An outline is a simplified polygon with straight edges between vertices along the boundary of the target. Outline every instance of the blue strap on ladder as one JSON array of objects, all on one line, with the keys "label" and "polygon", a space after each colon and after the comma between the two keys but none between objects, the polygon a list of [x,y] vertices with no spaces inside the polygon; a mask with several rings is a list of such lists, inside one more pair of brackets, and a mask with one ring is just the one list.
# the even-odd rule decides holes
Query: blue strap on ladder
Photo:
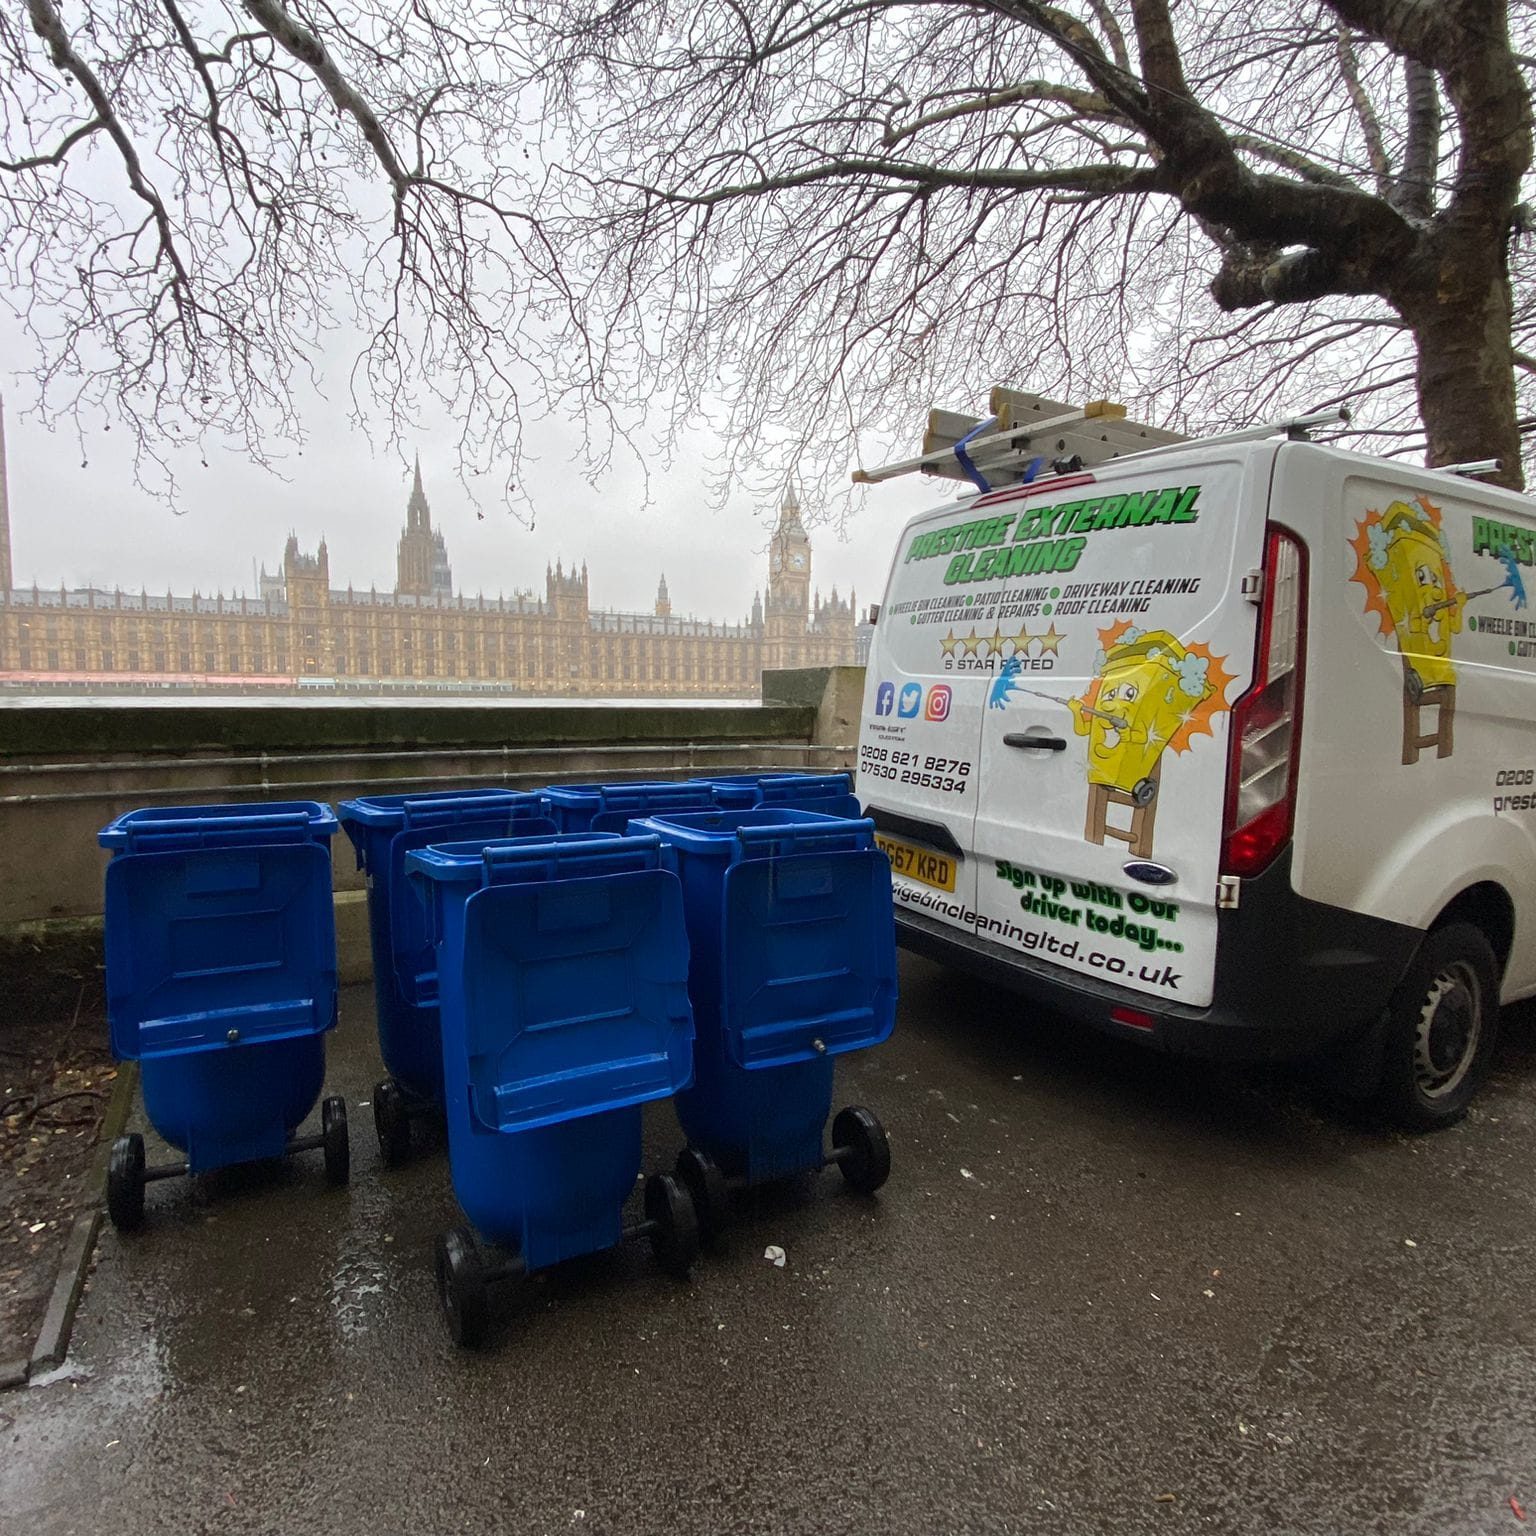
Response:
[{"label": "blue strap on ladder", "polygon": [[997,417],[994,415],[980,422],[966,433],[953,447],[953,452],[964,473],[984,494],[993,488],[976,466],[967,451],[967,445],[977,437],[989,431],[997,425]]}]

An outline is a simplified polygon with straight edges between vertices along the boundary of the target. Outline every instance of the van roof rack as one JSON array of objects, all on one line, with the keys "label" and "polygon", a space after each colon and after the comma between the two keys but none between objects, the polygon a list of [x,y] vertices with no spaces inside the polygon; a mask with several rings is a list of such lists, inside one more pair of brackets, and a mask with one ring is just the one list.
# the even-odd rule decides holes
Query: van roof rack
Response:
[{"label": "van roof rack", "polygon": [[[868,470],[855,470],[852,482],[870,485],[911,473],[970,480],[981,490],[1091,468],[1118,458],[1172,448],[1196,440],[1165,429],[1128,420],[1123,406],[1103,399],[1075,407],[1031,393],[996,387],[991,391],[988,417],[976,418],[941,409],[930,410],[921,456]],[[1341,407],[1199,439],[1203,445],[1258,440],[1282,433],[1296,440],[1316,427],[1349,421],[1348,409]]]}]

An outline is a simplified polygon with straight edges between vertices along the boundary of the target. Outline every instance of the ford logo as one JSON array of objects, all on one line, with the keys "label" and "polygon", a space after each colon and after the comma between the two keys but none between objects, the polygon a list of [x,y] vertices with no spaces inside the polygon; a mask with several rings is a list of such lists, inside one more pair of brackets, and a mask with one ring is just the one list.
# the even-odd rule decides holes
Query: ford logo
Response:
[{"label": "ford logo", "polygon": [[1178,877],[1175,871],[1163,865],[1142,861],[1131,861],[1123,864],[1123,871],[1127,877],[1142,883],[1157,886],[1169,885],[1176,882]]}]

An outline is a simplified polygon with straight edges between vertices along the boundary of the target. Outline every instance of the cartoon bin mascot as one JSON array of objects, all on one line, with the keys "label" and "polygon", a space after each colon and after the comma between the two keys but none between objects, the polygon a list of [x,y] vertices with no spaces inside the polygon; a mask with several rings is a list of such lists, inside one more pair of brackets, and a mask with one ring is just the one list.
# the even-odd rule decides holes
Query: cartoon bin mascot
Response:
[{"label": "cartoon bin mascot", "polygon": [[[1448,758],[1453,752],[1456,674],[1451,658],[1451,636],[1460,632],[1466,596],[1455,587],[1438,524],[1423,509],[1394,501],[1378,520],[1366,520],[1366,563],[1386,609],[1403,665],[1403,764],[1416,763],[1423,747],[1435,746],[1437,757]],[[1422,734],[1422,710],[1435,710],[1435,729],[1428,734]]]},{"label": "cartoon bin mascot", "polygon": [[[1217,691],[1209,674],[1210,656],[1189,652],[1170,632],[1127,629],[1096,657],[1097,675],[1082,697],[1069,700],[1077,734],[1087,736],[1088,807],[1085,837],[1101,846],[1108,836],[1127,843],[1137,857],[1149,857],[1152,849],[1160,760],[1168,744],[1190,723],[1193,713]],[[1109,808],[1114,805],[1131,807],[1129,828],[1108,825]]]}]

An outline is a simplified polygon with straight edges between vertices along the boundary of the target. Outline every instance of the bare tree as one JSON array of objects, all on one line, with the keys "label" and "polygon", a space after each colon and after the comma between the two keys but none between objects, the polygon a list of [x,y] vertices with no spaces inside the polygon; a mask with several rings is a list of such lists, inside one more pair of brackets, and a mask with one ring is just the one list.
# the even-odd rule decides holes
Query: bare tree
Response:
[{"label": "bare tree", "polygon": [[702,7],[671,0],[533,6],[523,18],[545,63],[544,86],[576,130],[569,162],[592,194],[580,227],[600,330],[647,360],[636,394],[663,394],[682,413],[729,401],[732,472],[790,446],[827,463],[860,427],[911,436],[922,404],[974,401],[992,381],[1035,386],[1060,394],[1126,390],[1163,414],[1212,425],[1351,396],[1384,445],[1423,446],[1435,464],[1497,456],[1510,484],[1522,481],[1515,370],[1532,373],[1530,260],[1512,246],[1526,219],[1520,192],[1531,161],[1530,100],[1518,44],[1534,30],[1530,5],[1477,0],[1341,0],[1305,6],[1201,0],[1079,0],[1069,7],[1021,0],[742,0]]},{"label": "bare tree", "polygon": [[852,440],[910,443],[918,410],[933,402],[962,405],[999,380],[1068,394],[1125,393],[1163,419],[1212,426],[1350,394],[1384,443],[1411,450],[1426,433],[1433,462],[1497,455],[1519,480],[1520,383],[1536,370],[1530,258],[1518,240],[1532,142],[1526,56],[1536,44],[1532,0],[1337,0],[1300,7],[1265,1],[1072,0],[1070,7],[1025,0],[527,0],[467,0],[27,0],[0,18],[0,269],[36,350],[40,407],[51,415],[125,422],[151,473],[170,445],[231,436],[263,462],[304,433],[295,391],[351,335],[356,413],[397,429],[429,390],[454,413],[466,462],[516,477],[523,410],[579,406],[599,465],[615,427],[725,415],[725,477],[797,457],[829,474],[846,468]]},{"label": "bare tree", "polygon": [[521,72],[505,41],[468,10],[375,0],[344,6],[283,0],[28,0],[0,17],[0,267],[10,306],[35,347],[36,404],[49,420],[74,419],[84,439],[95,424],[121,422],[133,434],[141,477],[165,485],[173,446],[232,439],[263,464],[305,437],[296,388],[322,372],[336,332],[352,347],[356,412],[396,429],[431,391],[453,409],[468,457],[515,470],[519,412],[531,381],[514,367],[522,334],[540,332],[539,303],[559,302],[560,276],[531,207],[529,158],[518,117]]}]

